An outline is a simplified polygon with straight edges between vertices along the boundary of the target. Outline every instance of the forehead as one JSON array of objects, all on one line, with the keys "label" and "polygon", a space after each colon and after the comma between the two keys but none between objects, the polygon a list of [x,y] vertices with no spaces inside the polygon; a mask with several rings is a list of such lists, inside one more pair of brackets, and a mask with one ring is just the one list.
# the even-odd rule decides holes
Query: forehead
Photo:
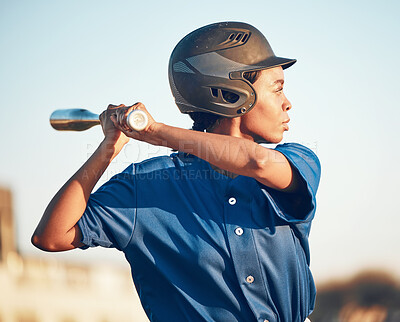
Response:
[{"label": "forehead", "polygon": [[264,83],[264,85],[273,85],[277,83],[278,82],[283,82],[284,80],[284,74],[283,70],[281,66],[280,66],[268,69],[266,69],[261,71],[261,74],[257,82]]}]

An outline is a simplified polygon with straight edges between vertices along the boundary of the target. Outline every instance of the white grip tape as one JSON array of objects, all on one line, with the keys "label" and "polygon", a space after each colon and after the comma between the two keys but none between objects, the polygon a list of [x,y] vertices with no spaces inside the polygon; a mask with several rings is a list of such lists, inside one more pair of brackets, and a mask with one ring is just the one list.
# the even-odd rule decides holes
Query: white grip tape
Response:
[{"label": "white grip tape", "polygon": [[145,129],[148,123],[148,119],[147,115],[144,111],[140,110],[132,110],[128,115],[126,121],[127,125],[133,130],[137,131],[141,131]]}]

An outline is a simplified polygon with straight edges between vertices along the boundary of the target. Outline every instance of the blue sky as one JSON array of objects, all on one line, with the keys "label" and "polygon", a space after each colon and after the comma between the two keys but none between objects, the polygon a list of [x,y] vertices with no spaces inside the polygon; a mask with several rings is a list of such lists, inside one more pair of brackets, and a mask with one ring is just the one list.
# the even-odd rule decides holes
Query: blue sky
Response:
[{"label": "blue sky", "polygon": [[[297,63],[285,72],[285,90],[294,107],[291,111],[291,129],[284,142],[299,142],[311,147],[320,157],[323,169],[318,199],[318,209],[311,233],[312,269],[317,281],[344,276],[365,268],[384,268],[400,276],[399,235],[400,215],[397,199],[400,154],[398,141],[400,137],[397,125],[400,114],[397,98],[399,69],[397,60],[400,55],[398,14],[400,6],[397,1],[245,1],[100,1],[0,0],[0,91],[1,97],[0,138],[0,185],[13,190],[19,249],[23,254],[81,261],[111,259],[122,263],[122,256],[113,250],[75,251],[63,254],[44,254],[30,246],[30,237],[48,202],[58,189],[90,155],[102,138],[101,128],[79,133],[58,133],[49,126],[48,117],[55,108],[86,108],[99,113],[110,103],[127,104],[143,101],[157,121],[186,128],[192,125],[187,116],[180,114],[173,101],[168,82],[167,71],[169,56],[176,43],[185,35],[194,29],[212,22],[231,20],[250,22],[265,34],[277,55],[298,59]],[[168,152],[168,150],[132,141],[114,162],[101,180],[103,182],[130,163]]]}]

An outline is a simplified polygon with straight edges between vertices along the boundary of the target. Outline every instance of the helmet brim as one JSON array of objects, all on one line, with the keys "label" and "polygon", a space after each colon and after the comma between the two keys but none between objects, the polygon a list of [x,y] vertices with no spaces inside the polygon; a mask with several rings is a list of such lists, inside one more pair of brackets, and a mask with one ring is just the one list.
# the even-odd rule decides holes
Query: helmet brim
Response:
[{"label": "helmet brim", "polygon": [[259,70],[268,69],[280,66],[284,69],[291,67],[297,61],[296,59],[292,59],[274,56],[272,56],[263,61],[259,62],[255,65],[251,66],[248,70],[247,68],[246,71],[254,71]]}]

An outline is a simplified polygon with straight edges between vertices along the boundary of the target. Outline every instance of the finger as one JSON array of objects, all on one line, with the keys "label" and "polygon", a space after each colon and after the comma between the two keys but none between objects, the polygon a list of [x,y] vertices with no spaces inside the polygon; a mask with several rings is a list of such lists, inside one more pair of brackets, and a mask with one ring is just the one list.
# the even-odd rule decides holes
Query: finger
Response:
[{"label": "finger", "polygon": [[99,120],[102,122],[100,123],[104,123],[106,120],[108,116],[107,115],[107,110],[103,111],[99,116]]},{"label": "finger", "polygon": [[126,107],[124,108],[116,111],[116,112],[118,124],[120,125],[120,129],[124,130],[129,132],[130,130],[129,126],[126,123],[126,119],[131,109],[132,108]]},{"label": "finger", "polygon": [[119,125],[115,114],[111,114],[113,115],[110,115],[110,119],[112,122],[114,126],[115,127],[119,129]]},{"label": "finger", "polygon": [[117,121],[121,128],[123,128],[123,118],[124,114],[125,114],[123,110],[118,110],[117,109],[116,114]]},{"label": "finger", "polygon": [[124,104],[114,105],[113,104],[109,104],[107,108],[108,109],[115,109],[123,107],[125,107],[125,106]]},{"label": "finger", "polygon": [[123,132],[124,130],[121,126],[118,121],[117,116],[116,114],[112,114],[110,117],[110,118],[114,125],[117,129]]},{"label": "finger", "polygon": [[146,110],[144,106],[141,102],[136,102],[136,103],[132,105],[133,109],[137,109]]}]

